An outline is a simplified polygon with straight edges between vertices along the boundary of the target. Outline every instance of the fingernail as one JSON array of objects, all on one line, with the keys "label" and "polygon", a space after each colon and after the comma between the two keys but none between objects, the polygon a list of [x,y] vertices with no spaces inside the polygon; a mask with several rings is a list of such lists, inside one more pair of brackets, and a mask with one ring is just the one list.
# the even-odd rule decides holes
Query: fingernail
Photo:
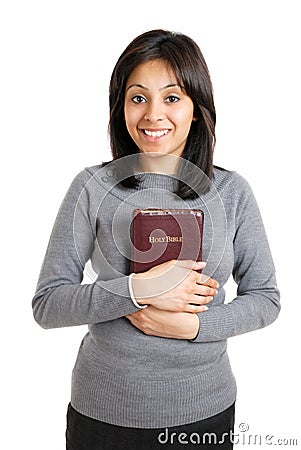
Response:
[{"label": "fingernail", "polygon": [[209,308],[207,306],[203,306],[202,309],[203,312],[208,310]]}]

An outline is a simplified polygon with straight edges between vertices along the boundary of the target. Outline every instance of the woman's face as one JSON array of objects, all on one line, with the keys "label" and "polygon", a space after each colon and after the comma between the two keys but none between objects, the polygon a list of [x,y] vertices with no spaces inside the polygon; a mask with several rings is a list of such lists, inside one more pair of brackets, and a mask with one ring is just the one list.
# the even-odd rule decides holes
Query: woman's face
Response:
[{"label": "woman's face", "polygon": [[129,76],[126,86],[124,112],[127,129],[131,137],[141,152],[146,153],[154,152],[181,156],[185,146],[192,121],[194,120],[193,113],[194,108],[191,98],[187,96],[183,88],[179,85],[173,72],[166,62],[162,60],[155,60],[139,64]]}]

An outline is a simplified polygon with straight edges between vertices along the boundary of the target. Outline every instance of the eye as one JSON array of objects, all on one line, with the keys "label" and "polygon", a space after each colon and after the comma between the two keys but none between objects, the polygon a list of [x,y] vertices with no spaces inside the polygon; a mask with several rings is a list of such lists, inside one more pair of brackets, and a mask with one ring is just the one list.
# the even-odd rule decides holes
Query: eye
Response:
[{"label": "eye", "polygon": [[134,95],[136,96],[133,96],[131,100],[135,103],[142,103],[146,102],[146,100],[143,96],[139,95]]},{"label": "eye", "polygon": [[173,95],[169,95],[166,99],[165,101],[168,103],[176,103],[181,99],[177,96]]}]

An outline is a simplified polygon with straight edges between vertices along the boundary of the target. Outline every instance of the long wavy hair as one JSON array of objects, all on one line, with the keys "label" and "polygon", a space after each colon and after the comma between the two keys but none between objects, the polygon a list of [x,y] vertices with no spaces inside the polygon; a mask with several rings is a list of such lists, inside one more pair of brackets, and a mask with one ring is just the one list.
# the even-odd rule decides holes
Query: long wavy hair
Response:
[{"label": "long wavy hair", "polygon": [[[133,70],[140,64],[153,60],[163,60],[171,67],[179,84],[184,86],[186,93],[192,100],[194,107],[194,116],[197,120],[192,122],[185,147],[181,156],[199,168],[206,176],[199,179],[191,180],[193,186],[197,187],[197,192],[205,193],[209,188],[210,181],[213,175],[213,154],[215,143],[215,132],[216,116],[213,95],[213,90],[209,72],[205,60],[199,47],[192,39],[184,34],[159,29],[146,32],[135,38],[124,51],[119,58],[113,70],[110,83],[109,96],[110,115],[109,128],[110,142],[113,160],[140,152],[128,132],[124,116],[124,103],[126,83]],[[179,181],[176,194],[185,199],[198,197],[196,192],[183,181]],[[133,175],[120,182],[124,187],[139,187],[139,177]]]}]

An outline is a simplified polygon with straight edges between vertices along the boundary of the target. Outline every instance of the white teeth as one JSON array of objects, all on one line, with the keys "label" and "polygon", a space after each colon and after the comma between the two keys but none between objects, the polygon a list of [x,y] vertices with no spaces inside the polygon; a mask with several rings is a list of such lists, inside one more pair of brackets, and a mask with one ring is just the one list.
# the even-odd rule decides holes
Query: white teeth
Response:
[{"label": "white teeth", "polygon": [[164,130],[156,131],[156,132],[154,131],[144,130],[144,133],[149,136],[154,137],[160,137],[167,134],[169,130]]}]

